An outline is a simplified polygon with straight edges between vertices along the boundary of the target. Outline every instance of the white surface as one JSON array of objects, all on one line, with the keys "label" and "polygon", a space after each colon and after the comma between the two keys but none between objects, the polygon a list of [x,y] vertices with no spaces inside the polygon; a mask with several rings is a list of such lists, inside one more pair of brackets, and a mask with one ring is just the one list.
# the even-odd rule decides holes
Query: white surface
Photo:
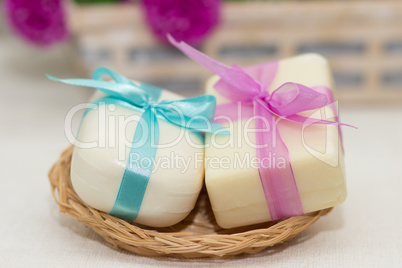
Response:
[{"label": "white surface", "polygon": [[253,267],[400,267],[402,263],[402,215],[401,193],[402,189],[402,105],[370,106],[343,105],[340,109],[342,121],[358,126],[360,130],[344,129],[346,154],[345,158],[348,189],[348,198],[343,204],[292,241],[253,256],[243,256],[228,260],[152,258],[143,257],[110,248],[91,230],[60,213],[51,195],[47,178],[47,172],[62,150],[68,146],[63,130],[64,118],[69,108],[88,99],[90,90],[55,84],[44,77],[45,72],[62,77],[77,77],[69,68],[65,49],[45,53],[28,48],[12,40],[0,37],[0,78],[1,83],[0,114],[0,170],[1,174],[0,199],[2,213],[0,220],[0,267],[113,267],[189,267],[209,267],[219,263],[221,267]]}]

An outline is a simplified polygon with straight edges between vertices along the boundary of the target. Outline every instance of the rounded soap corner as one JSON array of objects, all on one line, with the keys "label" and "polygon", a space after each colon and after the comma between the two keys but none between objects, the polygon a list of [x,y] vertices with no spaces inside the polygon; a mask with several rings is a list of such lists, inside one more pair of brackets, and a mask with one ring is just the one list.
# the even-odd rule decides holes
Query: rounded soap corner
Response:
[{"label": "rounded soap corner", "polygon": [[334,207],[338,206],[342,204],[346,201],[348,193],[347,195],[347,191],[346,186],[345,184],[339,187],[341,188],[338,189],[338,193],[335,198],[333,204],[332,202],[331,206],[327,206],[326,208]]},{"label": "rounded soap corner", "polygon": [[176,224],[177,224],[183,220],[189,215],[191,211],[186,212],[188,213],[181,213],[175,214],[175,217],[168,217],[172,215],[173,214],[166,212],[168,213],[160,213],[156,215],[141,215],[139,214],[135,220],[132,222],[135,223],[156,228],[163,228],[172,226]]},{"label": "rounded soap corner", "polygon": [[306,59],[306,60],[318,62],[322,64],[328,64],[328,59],[323,56],[323,55],[316,53],[306,53],[299,56],[299,59]]},{"label": "rounded soap corner", "polygon": [[224,220],[222,223],[222,220],[218,218],[214,212],[215,216],[215,219],[218,226],[224,229],[230,229],[235,227],[237,226],[232,226],[234,225],[229,223],[228,225],[228,222],[224,222]]},{"label": "rounded soap corner", "polygon": [[347,198],[348,194],[346,187],[346,186],[345,184],[344,189],[341,194],[339,199],[339,203],[337,204],[341,204],[345,202]]},{"label": "rounded soap corner", "polygon": [[215,91],[214,85],[218,82],[219,78],[219,76],[215,74],[213,75],[212,75],[206,80],[205,84],[205,88],[206,94],[213,94]]}]

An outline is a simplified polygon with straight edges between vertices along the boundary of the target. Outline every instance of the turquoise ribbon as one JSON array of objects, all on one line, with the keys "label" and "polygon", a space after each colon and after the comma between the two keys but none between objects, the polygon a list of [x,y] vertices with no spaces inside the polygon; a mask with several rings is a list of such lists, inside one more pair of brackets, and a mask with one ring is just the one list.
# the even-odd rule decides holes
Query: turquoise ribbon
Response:
[{"label": "turquoise ribbon", "polygon": [[[95,104],[114,104],[143,113],[139,121],[135,131],[133,141],[123,177],[114,206],[109,214],[126,220],[132,222],[138,215],[151,173],[153,165],[141,166],[142,161],[132,161],[132,156],[134,152],[139,156],[154,161],[159,139],[159,127],[158,120],[164,120],[177,126],[182,127],[196,133],[202,132],[213,133],[218,133],[222,135],[229,135],[228,131],[218,124],[210,122],[213,118],[215,113],[216,100],[214,96],[210,95],[204,95],[192,98],[181,100],[169,100],[157,101],[161,93],[162,89],[143,83],[138,85],[121,75],[105,67],[102,67],[95,70],[91,79],[59,79],[53,76],[47,75],[49,79],[71,85],[96,88],[109,96],[95,100]],[[138,143],[146,137],[144,145],[139,150],[134,147]],[[104,75],[110,76],[115,82],[108,82],[101,80]]]}]

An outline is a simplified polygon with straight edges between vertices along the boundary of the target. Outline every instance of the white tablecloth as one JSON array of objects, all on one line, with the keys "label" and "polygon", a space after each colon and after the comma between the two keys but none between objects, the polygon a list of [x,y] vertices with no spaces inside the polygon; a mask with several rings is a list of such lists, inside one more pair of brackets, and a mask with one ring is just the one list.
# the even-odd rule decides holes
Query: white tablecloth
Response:
[{"label": "white tablecloth", "polygon": [[349,194],[347,201],[292,241],[252,256],[242,256],[227,260],[156,258],[143,257],[110,248],[93,231],[60,213],[51,195],[47,178],[47,172],[62,150],[69,145],[64,135],[64,118],[69,109],[77,103],[86,101],[90,94],[90,90],[57,84],[46,79],[43,73],[49,73],[62,77],[76,77],[69,66],[68,47],[64,46],[45,52],[30,48],[9,37],[0,37],[0,134],[0,182],[1,215],[0,222],[0,266],[47,267],[110,267],[155,266],[178,267],[208,267],[218,263],[222,266],[239,267],[249,266],[300,267],[402,267],[402,204],[400,200],[402,191],[402,104],[390,105],[358,106],[351,104],[343,104],[340,109],[342,121],[358,126],[358,130],[344,128],[344,139],[346,151],[346,168]]}]

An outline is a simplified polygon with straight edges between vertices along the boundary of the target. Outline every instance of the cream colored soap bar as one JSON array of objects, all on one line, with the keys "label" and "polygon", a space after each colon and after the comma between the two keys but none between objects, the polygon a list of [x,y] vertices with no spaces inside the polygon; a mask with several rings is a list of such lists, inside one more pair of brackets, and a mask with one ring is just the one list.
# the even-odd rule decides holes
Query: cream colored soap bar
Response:
[{"label": "cream colored soap bar", "polygon": [[[109,213],[114,206],[126,165],[138,120],[142,113],[119,106],[110,106],[104,105],[95,110],[90,111],[82,120],[77,140],[88,145],[95,142],[96,146],[92,148],[80,148],[76,146],[73,153],[71,169],[71,176],[73,187],[82,200],[96,209]],[[203,161],[204,151],[202,142],[192,133],[162,120],[158,120],[160,129],[159,143],[154,164],[155,169],[150,177],[138,216],[134,222],[150,226],[159,227],[170,226],[184,219],[193,208],[203,183],[204,171]],[[159,99],[182,99],[181,97],[168,91],[163,91]],[[91,101],[103,95],[97,92]],[[182,137],[183,132],[187,135]]]},{"label": "cream colored soap bar", "polygon": [[[206,135],[206,164],[205,177],[208,193],[214,214],[219,225],[224,228],[229,228],[259,223],[271,220],[259,175],[258,169],[246,163],[256,158],[256,149],[247,145],[246,138],[255,143],[255,133],[244,134],[243,130],[247,127],[253,130],[254,122],[246,126],[246,120],[234,122],[232,136],[212,135]],[[278,124],[278,129],[282,139],[287,146],[296,182],[303,208],[306,213],[338,205],[345,200],[346,196],[343,156],[337,125],[311,125],[306,127],[302,124],[281,120]],[[277,76],[268,91],[271,92],[286,82],[293,82],[302,84],[309,87],[321,85],[333,89],[333,84],[329,67],[327,61],[321,56],[314,54],[307,54],[279,61]],[[218,76],[214,76],[208,80],[205,93],[215,95],[219,104],[229,102],[214,90],[214,85],[218,80]],[[313,117],[321,118],[321,114],[325,114],[324,119],[334,118],[334,112],[328,108],[323,108],[313,113]],[[220,148],[222,144],[228,144],[230,142],[231,146]],[[305,115],[311,115],[307,111]]]}]

